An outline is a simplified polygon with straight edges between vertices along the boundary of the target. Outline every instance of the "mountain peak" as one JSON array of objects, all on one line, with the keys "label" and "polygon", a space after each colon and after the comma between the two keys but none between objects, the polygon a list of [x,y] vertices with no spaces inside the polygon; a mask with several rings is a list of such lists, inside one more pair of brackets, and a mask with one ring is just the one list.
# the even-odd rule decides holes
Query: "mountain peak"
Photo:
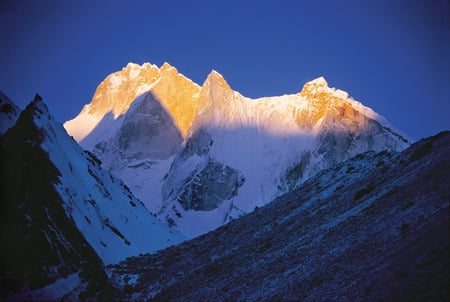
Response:
[{"label": "mountain peak", "polygon": [[342,99],[348,99],[348,93],[344,91],[337,89],[329,87],[327,82],[323,76],[319,77],[306,83],[299,94],[301,96],[310,99],[319,96],[323,97],[328,96],[327,98],[332,97],[336,97]]},{"label": "mountain peak", "polygon": [[45,114],[49,115],[49,111],[47,106],[40,95],[37,92],[34,98],[25,109],[24,112],[30,112],[35,117],[37,112],[39,115],[45,115]]},{"label": "mountain peak", "polygon": [[302,91],[300,93],[301,96],[310,96],[315,94],[320,91],[326,91],[330,90],[330,89],[327,82],[323,76],[319,77],[304,84]]},{"label": "mountain peak", "polygon": [[33,100],[33,102],[37,102],[42,101],[42,98],[37,92]]},{"label": "mountain peak", "polygon": [[166,70],[175,69],[175,70],[177,69],[168,63],[169,62],[165,62],[161,65],[160,70],[161,72],[168,71]]},{"label": "mountain peak", "polygon": [[224,77],[216,70],[214,69],[213,68],[208,76],[211,75],[222,77]]},{"label": "mountain peak", "polygon": [[228,83],[227,82],[224,78],[222,74],[213,69],[209,74],[203,85],[204,86],[214,87],[218,87],[218,86],[230,91],[232,90]]},{"label": "mountain peak", "polygon": [[138,64],[133,62],[128,62],[126,66],[122,68],[122,70],[127,69],[133,69],[140,68],[142,67]]},{"label": "mountain peak", "polygon": [[321,76],[309,82],[306,83],[309,84],[320,86],[328,87],[328,84],[326,80],[323,76]]}]

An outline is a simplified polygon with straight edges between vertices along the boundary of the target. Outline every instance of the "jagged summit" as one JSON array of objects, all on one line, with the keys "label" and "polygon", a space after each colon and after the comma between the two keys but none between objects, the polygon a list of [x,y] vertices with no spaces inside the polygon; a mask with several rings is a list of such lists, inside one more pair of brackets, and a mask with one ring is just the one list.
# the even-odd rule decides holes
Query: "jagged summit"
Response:
[{"label": "jagged summit", "polygon": [[344,91],[338,89],[332,88],[328,86],[328,83],[323,76],[322,76],[306,83],[299,94],[301,96],[307,97],[311,95],[312,94],[316,94],[321,92],[323,93],[327,93],[335,95],[337,97],[345,99],[348,97],[348,93]]},{"label": "jagged summit", "polygon": [[[230,103],[234,92],[221,74],[215,70],[212,70],[207,77],[202,86],[199,95],[198,105],[195,117],[192,122],[191,128],[191,132],[196,131],[193,129],[201,126],[205,126],[205,124],[211,125],[215,123],[220,123],[215,112],[225,112],[230,111],[227,109],[232,109],[232,103]],[[233,120],[227,120],[225,124],[233,123]]]},{"label": "jagged summit", "polygon": [[167,62],[165,62],[161,65],[160,70],[162,72],[164,72],[168,70],[173,68],[174,69],[176,70],[176,68],[169,63]]},{"label": "jagged summit", "polygon": [[314,85],[322,86],[326,86],[327,88],[328,84],[326,80],[323,76],[321,76],[309,82],[307,82],[307,84]]},{"label": "jagged summit", "polygon": [[34,98],[25,108],[23,112],[35,116],[39,117],[42,115],[47,115],[49,119],[53,119],[50,115],[49,110],[47,106],[40,95],[36,93]]},{"label": "jagged summit", "polygon": [[40,136],[39,138],[44,140],[46,139],[55,140],[55,130],[53,130],[58,128],[58,124],[50,113],[48,108],[46,104],[40,95],[36,93],[34,98],[25,108],[20,115],[18,119],[17,124],[21,127],[27,128],[32,127],[36,127],[42,130],[42,133],[46,133],[46,136]]},{"label": "jagged summit", "polygon": [[38,102],[43,100],[41,96],[37,93],[36,93],[34,98],[33,101],[34,102]]},{"label": "jagged summit", "polygon": [[231,88],[225,79],[222,74],[213,69],[208,75],[202,87],[207,87],[207,89],[213,89],[216,87],[220,87],[226,90],[230,91],[232,90]]},{"label": "jagged summit", "polygon": [[209,74],[208,73],[207,79],[216,77],[218,78],[222,78],[223,80],[223,75],[216,70],[214,69],[212,69]]},{"label": "jagged summit", "polygon": [[130,63],[120,71],[114,73],[108,76],[98,86],[91,102],[83,107],[82,111],[73,119],[66,122],[64,126],[71,135],[79,142],[83,141],[100,123],[110,113],[115,121],[127,113],[132,102],[136,99],[151,91],[159,101],[174,118],[176,125],[184,136],[186,135],[195,113],[200,86],[183,75],[179,73],[177,69],[166,62],[159,68],[155,65],[149,63],[145,63],[141,65]]}]

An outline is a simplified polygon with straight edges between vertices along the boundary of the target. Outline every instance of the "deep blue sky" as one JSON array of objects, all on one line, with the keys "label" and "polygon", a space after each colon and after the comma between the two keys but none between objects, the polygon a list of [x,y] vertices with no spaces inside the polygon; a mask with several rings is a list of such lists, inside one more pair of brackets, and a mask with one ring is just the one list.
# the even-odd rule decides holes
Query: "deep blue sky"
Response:
[{"label": "deep blue sky", "polygon": [[450,128],[450,5],[447,0],[374,0],[244,1],[175,1],[159,0],[137,1],[53,1],[2,0],[0,4],[0,89],[22,108],[39,92],[57,119],[62,122],[75,116],[85,103],[89,103],[97,85],[109,74],[120,69],[129,62],[161,64],[167,61],[188,77],[201,85],[212,68],[222,73],[232,88],[249,97],[258,97],[299,92],[306,81],[323,75],[331,86],[347,91],[350,95],[384,116],[398,129],[414,140]]}]

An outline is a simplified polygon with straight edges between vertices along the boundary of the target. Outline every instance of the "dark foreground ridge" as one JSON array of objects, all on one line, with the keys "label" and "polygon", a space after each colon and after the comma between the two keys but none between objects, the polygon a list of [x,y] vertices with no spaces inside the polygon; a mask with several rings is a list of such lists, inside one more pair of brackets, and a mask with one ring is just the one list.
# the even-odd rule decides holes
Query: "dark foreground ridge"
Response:
[{"label": "dark foreground ridge", "polygon": [[109,285],[103,264],[114,263],[143,251],[150,252],[181,241],[183,237],[175,233],[153,216],[122,182],[100,167],[101,162],[90,153],[82,150],[76,142],[67,135],[62,126],[51,115],[38,94],[20,115],[13,127],[6,129],[6,134],[0,134],[0,194],[0,241],[2,245],[0,251],[0,301],[75,300],[91,298],[95,299],[100,290],[105,290]]},{"label": "dark foreground ridge", "polygon": [[[41,148],[41,143],[48,138],[45,130],[36,126],[34,119],[38,116],[43,116],[50,120],[54,119],[48,114],[47,109],[40,96],[36,95],[34,99],[20,115],[16,124],[4,136],[0,136],[1,192],[0,215],[0,238],[2,246],[0,254],[0,301],[7,300],[17,300],[10,298],[11,294],[40,288],[77,272],[82,280],[101,280],[100,282],[94,281],[91,286],[93,291],[97,291],[100,285],[105,286],[101,281],[105,281],[106,277],[101,268],[103,264],[70,217],[66,213],[61,196],[54,187],[59,183],[60,172],[53,162],[49,159],[49,155]],[[24,298],[16,298],[20,301]]]},{"label": "dark foreground ridge", "polygon": [[277,301],[281,300],[314,301],[322,300],[347,301],[449,301],[449,230],[450,170],[450,132],[443,132],[433,137],[421,140],[401,153],[382,152],[378,154],[366,153],[319,174],[294,191],[278,198],[270,204],[203,236],[155,254],[131,258],[124,262],[107,268],[110,281],[117,290],[100,292],[98,298],[110,298],[126,300],[184,301],[246,301],[258,300]]}]

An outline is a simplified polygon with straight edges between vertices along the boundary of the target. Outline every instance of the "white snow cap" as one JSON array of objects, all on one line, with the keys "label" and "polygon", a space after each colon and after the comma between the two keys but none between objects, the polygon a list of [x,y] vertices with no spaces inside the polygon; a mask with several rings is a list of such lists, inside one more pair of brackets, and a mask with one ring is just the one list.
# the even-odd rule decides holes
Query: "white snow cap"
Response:
[{"label": "white snow cap", "polygon": [[213,69],[212,69],[210,73],[212,75],[217,75],[223,77],[222,74],[220,74],[217,70]]},{"label": "white snow cap", "polygon": [[210,81],[212,79],[221,79],[225,80],[222,74],[217,71],[214,69],[212,69],[208,75],[205,81]]},{"label": "white snow cap", "polygon": [[328,86],[328,84],[324,77],[322,76],[319,77],[307,83],[308,84],[313,84],[321,86]]}]

